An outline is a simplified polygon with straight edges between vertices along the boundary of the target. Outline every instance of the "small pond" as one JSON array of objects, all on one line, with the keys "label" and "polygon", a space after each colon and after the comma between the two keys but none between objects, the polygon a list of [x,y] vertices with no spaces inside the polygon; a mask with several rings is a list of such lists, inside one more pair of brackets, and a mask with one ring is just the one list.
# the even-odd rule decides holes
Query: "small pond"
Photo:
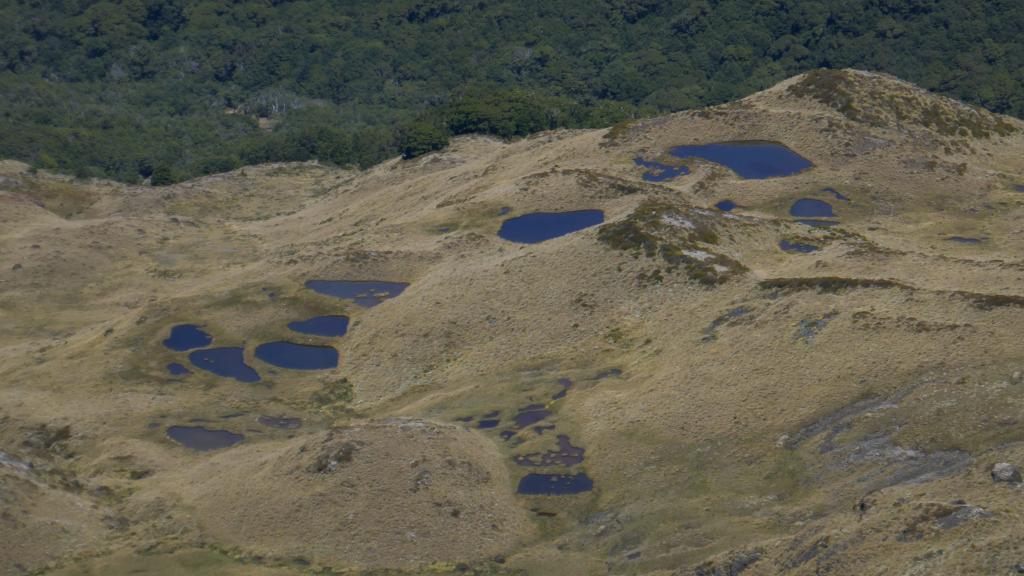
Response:
[{"label": "small pond", "polygon": [[789,212],[791,216],[803,218],[829,218],[835,216],[831,205],[824,201],[816,199],[807,198],[803,198],[794,202],[791,207]]},{"label": "small pond", "polygon": [[171,332],[169,337],[163,341],[164,346],[172,350],[179,351],[184,351],[196,348],[202,348],[211,344],[213,340],[211,336],[202,330],[199,326],[192,324],[183,324],[172,327]]},{"label": "small pond", "polygon": [[346,334],[349,323],[349,317],[341,315],[327,315],[316,317],[301,321],[295,321],[288,324],[290,330],[304,334],[331,337],[340,337]]},{"label": "small pond", "polygon": [[520,409],[514,417],[515,427],[521,429],[545,419],[552,414],[547,410],[543,404],[532,404]]},{"label": "small pond", "polygon": [[242,382],[255,382],[260,380],[259,374],[244,362],[244,350],[239,347],[225,347],[200,350],[189,353],[189,360],[196,367],[224,377],[230,377]]},{"label": "small pond", "polygon": [[244,435],[224,430],[213,430],[198,426],[170,426],[166,432],[168,437],[179,444],[193,450],[202,451],[208,451],[230,447],[244,440]]},{"label": "small pond", "polygon": [[739,206],[731,200],[723,200],[713,205],[719,210],[725,212],[730,212]]},{"label": "small pond", "polygon": [[321,294],[354,301],[358,305],[368,308],[375,306],[388,299],[397,297],[408,287],[408,283],[377,281],[354,281],[310,280],[305,283],[305,286]]},{"label": "small pond", "polygon": [[781,240],[779,246],[783,251],[803,253],[811,253],[819,250],[818,247],[810,244],[795,242],[790,242],[786,240]]},{"label": "small pond", "polygon": [[518,484],[517,493],[527,495],[569,495],[583,493],[593,489],[593,481],[585,473],[571,474],[555,474],[531,473],[523,477]]},{"label": "small pond", "polygon": [[970,237],[956,236],[952,236],[947,238],[947,240],[959,243],[966,244],[979,244],[983,242],[983,238]]},{"label": "small pond", "polygon": [[300,344],[284,341],[277,341],[258,345],[255,350],[255,356],[262,361],[281,368],[300,370],[318,370],[329,369],[337,367],[339,359],[339,354],[335,348],[327,346],[317,346]]},{"label": "small pond", "polygon": [[566,212],[537,212],[505,220],[502,224],[498,234],[502,239],[519,243],[534,244],[569,234],[602,223],[605,215],[599,210],[578,210]]},{"label": "small pond", "polygon": [[175,362],[167,365],[167,369],[170,374],[176,376],[187,375],[191,373],[185,366],[179,363]]},{"label": "small pond", "polygon": [[644,160],[643,158],[639,157],[634,159],[635,164],[648,169],[642,176],[642,179],[649,182],[661,182],[673,179],[681,175],[689,174],[689,170],[685,165],[673,166],[653,161]]},{"label": "small pond", "polygon": [[796,174],[813,166],[811,162],[782,144],[771,142],[727,142],[701,145],[680,146],[671,148],[668,153],[679,158],[699,158],[727,167],[741,177],[747,179],[762,179]]},{"label": "small pond", "polygon": [[572,379],[567,378],[561,378],[556,382],[563,388],[552,396],[552,400],[557,400],[563,398],[567,395],[568,391],[573,385]]}]

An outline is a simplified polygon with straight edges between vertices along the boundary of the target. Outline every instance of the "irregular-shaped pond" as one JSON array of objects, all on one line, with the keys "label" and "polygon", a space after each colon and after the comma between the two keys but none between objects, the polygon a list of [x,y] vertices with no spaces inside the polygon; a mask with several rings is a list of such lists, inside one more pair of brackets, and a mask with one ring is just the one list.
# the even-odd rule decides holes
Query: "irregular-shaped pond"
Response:
[{"label": "irregular-shaped pond", "polygon": [[300,370],[320,370],[334,368],[338,365],[339,355],[336,349],[328,346],[316,346],[300,344],[284,341],[276,341],[259,345],[255,350],[255,356],[264,362],[282,368]]},{"label": "irregular-shaped pond", "polygon": [[330,337],[340,337],[346,334],[349,323],[349,317],[341,315],[326,315],[316,317],[301,321],[295,321],[288,324],[288,328],[293,331],[305,334]]},{"label": "irregular-shaped pond", "polygon": [[260,380],[259,374],[244,362],[244,350],[239,347],[225,347],[200,350],[189,353],[189,360],[194,366],[221,376],[233,378],[242,382],[255,382]]},{"label": "irregular-shaped pond", "polygon": [[397,297],[408,287],[408,283],[377,281],[354,281],[342,280],[338,281],[326,280],[310,280],[305,283],[305,286],[321,294],[343,299],[351,300],[363,307],[373,307],[388,299]]},{"label": "irregular-shaped pond", "polygon": [[571,474],[554,474],[532,473],[523,477],[518,484],[517,493],[527,495],[570,495],[590,491],[593,487],[593,482],[585,473]]},{"label": "irregular-shaped pond", "polygon": [[520,409],[514,417],[515,428],[523,428],[545,419],[552,414],[547,410],[543,404],[532,404]]},{"label": "irregular-shaped pond", "polygon": [[519,243],[533,244],[559,237],[602,223],[605,215],[599,210],[579,210],[566,212],[538,212],[504,220],[497,235],[503,239]]},{"label": "irregular-shaped pond", "polygon": [[585,449],[571,444],[570,438],[566,435],[557,436],[558,448],[554,451],[540,452],[514,456],[513,461],[520,466],[535,467],[568,466],[572,466],[583,462]]},{"label": "irregular-shaped pond", "polygon": [[661,182],[669,180],[679,176],[689,174],[689,170],[685,165],[673,166],[653,161],[644,160],[643,158],[639,157],[634,159],[635,164],[648,169],[642,176],[643,180],[651,182]]},{"label": "irregular-shaped pond", "polygon": [[725,212],[730,212],[738,206],[736,203],[731,200],[723,200],[713,205],[719,210]]},{"label": "irregular-shaped pond", "polygon": [[170,426],[166,432],[168,437],[179,444],[196,451],[208,451],[229,447],[245,440],[243,435],[224,430],[213,430],[198,426]]},{"label": "irregular-shaped pond", "polygon": [[832,206],[828,203],[821,200],[809,198],[801,198],[793,203],[789,211],[792,216],[803,218],[813,218],[834,217]]},{"label": "irregular-shaped pond", "polygon": [[164,346],[172,350],[179,351],[184,351],[196,348],[202,348],[207,346],[213,342],[212,337],[201,329],[198,325],[190,324],[184,324],[173,326],[169,337],[163,341]]},{"label": "irregular-shaped pond", "polygon": [[699,158],[725,166],[741,177],[747,179],[762,179],[795,174],[814,166],[811,162],[782,144],[771,142],[726,142],[700,145],[680,146],[669,149],[669,153],[679,158]]}]

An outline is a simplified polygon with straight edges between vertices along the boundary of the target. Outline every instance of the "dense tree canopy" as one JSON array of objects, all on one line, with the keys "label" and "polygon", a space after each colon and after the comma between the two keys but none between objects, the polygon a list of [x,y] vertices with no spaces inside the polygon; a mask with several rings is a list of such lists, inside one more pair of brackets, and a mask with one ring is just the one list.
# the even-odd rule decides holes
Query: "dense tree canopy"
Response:
[{"label": "dense tree canopy", "polygon": [[160,183],[262,161],[317,159],[342,164],[367,165],[396,154],[412,156],[441,147],[453,133],[482,132],[509,137],[560,126],[602,126],[640,115],[726,101],[766,87],[790,75],[818,67],[855,67],[888,72],[934,90],[1004,113],[1024,117],[1024,5],[1018,0],[281,0],[0,0],[0,156],[24,159],[41,167],[132,181],[150,177]]}]

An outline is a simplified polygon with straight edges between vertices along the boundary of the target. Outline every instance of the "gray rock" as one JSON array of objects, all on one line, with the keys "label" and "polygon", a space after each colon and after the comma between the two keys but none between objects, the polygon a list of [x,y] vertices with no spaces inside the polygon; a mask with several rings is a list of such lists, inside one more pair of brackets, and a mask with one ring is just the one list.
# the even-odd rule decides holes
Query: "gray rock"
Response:
[{"label": "gray rock", "polygon": [[994,482],[1017,483],[1022,483],[1022,475],[1016,466],[1006,462],[1002,462],[994,465],[991,471],[991,476]]}]

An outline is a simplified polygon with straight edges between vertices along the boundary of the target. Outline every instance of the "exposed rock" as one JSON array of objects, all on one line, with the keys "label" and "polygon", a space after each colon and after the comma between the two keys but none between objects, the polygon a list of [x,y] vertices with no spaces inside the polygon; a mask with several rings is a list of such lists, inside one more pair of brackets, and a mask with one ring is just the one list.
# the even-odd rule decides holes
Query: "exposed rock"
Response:
[{"label": "exposed rock", "polygon": [[1015,483],[1022,483],[1022,477],[1020,472],[1016,466],[1006,462],[1002,462],[994,465],[991,471],[992,480],[996,482]]}]

